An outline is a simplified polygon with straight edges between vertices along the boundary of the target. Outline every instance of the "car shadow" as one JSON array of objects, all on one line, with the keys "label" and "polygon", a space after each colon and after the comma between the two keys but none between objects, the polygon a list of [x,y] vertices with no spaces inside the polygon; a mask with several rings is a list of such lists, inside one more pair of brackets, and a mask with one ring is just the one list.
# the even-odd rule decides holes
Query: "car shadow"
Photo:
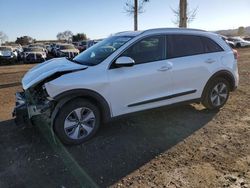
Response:
[{"label": "car shadow", "polygon": [[[207,124],[217,113],[213,111],[209,111],[193,105],[187,105],[174,107],[170,109],[166,107],[161,108],[138,113],[121,118],[109,123],[101,128],[95,137],[86,143],[78,146],[65,146],[54,140],[54,137],[49,137],[50,129],[41,129],[41,127],[47,127],[44,122],[39,120],[38,125],[31,128],[23,128],[15,126],[13,120],[0,122],[0,152],[5,154],[0,156],[0,164],[1,168],[0,179],[5,179],[0,184],[0,186],[9,186],[40,185],[50,185],[57,187],[62,185],[68,187],[82,187],[82,185],[90,185],[104,187],[110,186],[122,178],[131,173],[162,153],[167,151],[174,146]],[[10,168],[9,164],[11,160],[13,163]],[[11,180],[15,178],[15,183]]]},{"label": "car shadow", "polygon": [[68,147],[68,150],[81,167],[85,169],[92,179],[101,187],[106,187],[111,185],[119,180],[123,177],[129,174],[160,154],[166,151],[183,140],[208,123],[214,116],[217,112],[210,112],[204,109],[200,111],[190,104],[186,106],[181,106],[170,109],[168,108],[161,108],[140,113],[129,116],[110,123],[101,129],[96,137],[85,144],[80,146]]}]

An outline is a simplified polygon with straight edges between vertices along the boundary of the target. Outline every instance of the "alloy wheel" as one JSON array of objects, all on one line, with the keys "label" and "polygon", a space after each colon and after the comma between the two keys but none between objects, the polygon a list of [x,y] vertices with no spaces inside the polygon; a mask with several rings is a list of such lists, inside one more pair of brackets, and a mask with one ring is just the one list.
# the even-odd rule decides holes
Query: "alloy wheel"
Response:
[{"label": "alloy wheel", "polygon": [[210,99],[213,105],[217,107],[218,106],[220,106],[224,104],[227,99],[228,95],[228,89],[226,84],[221,82],[217,84],[213,87],[213,88],[210,95]]},{"label": "alloy wheel", "polygon": [[69,113],[69,115],[65,118],[64,125],[64,130],[67,136],[72,139],[81,139],[87,136],[93,131],[95,124],[95,116],[94,112],[90,109],[85,107],[80,107],[82,108],[78,108]]}]

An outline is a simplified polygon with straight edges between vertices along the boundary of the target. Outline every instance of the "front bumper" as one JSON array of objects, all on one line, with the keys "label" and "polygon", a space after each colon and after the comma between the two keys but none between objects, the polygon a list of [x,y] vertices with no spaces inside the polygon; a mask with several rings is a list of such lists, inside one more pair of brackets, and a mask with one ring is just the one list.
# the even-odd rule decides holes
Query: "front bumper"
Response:
[{"label": "front bumper", "polygon": [[26,124],[30,125],[31,123],[28,112],[28,110],[25,98],[24,92],[18,92],[15,94],[16,102],[16,106],[15,106],[13,111],[12,116],[15,117],[15,121],[16,125],[28,125]]},{"label": "front bumper", "polygon": [[13,111],[12,116],[15,117],[15,123],[18,125],[27,125],[31,124],[31,118],[34,116],[40,115],[51,111],[49,111],[52,107],[53,109],[53,102],[48,100],[43,103],[39,104],[30,104],[28,101],[24,92],[18,92],[15,94],[16,102],[16,106],[15,106]]}]

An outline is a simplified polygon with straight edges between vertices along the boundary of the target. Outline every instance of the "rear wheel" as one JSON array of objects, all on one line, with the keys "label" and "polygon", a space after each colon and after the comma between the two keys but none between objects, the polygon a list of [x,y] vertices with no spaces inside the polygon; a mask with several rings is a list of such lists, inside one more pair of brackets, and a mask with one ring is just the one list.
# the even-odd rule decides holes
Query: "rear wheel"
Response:
[{"label": "rear wheel", "polygon": [[230,88],[227,80],[223,78],[216,78],[210,82],[205,89],[204,94],[202,101],[202,103],[206,108],[211,109],[218,109],[222,107],[227,102],[229,95]]},{"label": "rear wheel", "polygon": [[86,141],[94,136],[98,129],[100,125],[100,115],[99,110],[95,105],[90,102],[86,100],[80,99],[75,99],[65,104],[61,109],[56,117],[55,122],[55,131],[57,135],[63,143],[68,144],[80,144]]}]

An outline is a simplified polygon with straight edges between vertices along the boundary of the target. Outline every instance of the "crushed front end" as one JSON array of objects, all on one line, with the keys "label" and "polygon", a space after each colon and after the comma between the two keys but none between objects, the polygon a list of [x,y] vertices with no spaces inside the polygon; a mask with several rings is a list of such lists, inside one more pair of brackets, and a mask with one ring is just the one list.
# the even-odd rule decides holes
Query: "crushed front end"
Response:
[{"label": "crushed front end", "polygon": [[16,105],[14,108],[12,116],[16,118],[15,119],[16,124],[19,125],[31,124],[31,118],[38,115],[42,115],[43,114],[48,116],[50,114],[51,110],[53,107],[53,100],[49,98],[49,97],[44,86],[45,85],[39,84],[34,87],[32,87],[22,92],[17,92],[15,95],[16,101]]}]

